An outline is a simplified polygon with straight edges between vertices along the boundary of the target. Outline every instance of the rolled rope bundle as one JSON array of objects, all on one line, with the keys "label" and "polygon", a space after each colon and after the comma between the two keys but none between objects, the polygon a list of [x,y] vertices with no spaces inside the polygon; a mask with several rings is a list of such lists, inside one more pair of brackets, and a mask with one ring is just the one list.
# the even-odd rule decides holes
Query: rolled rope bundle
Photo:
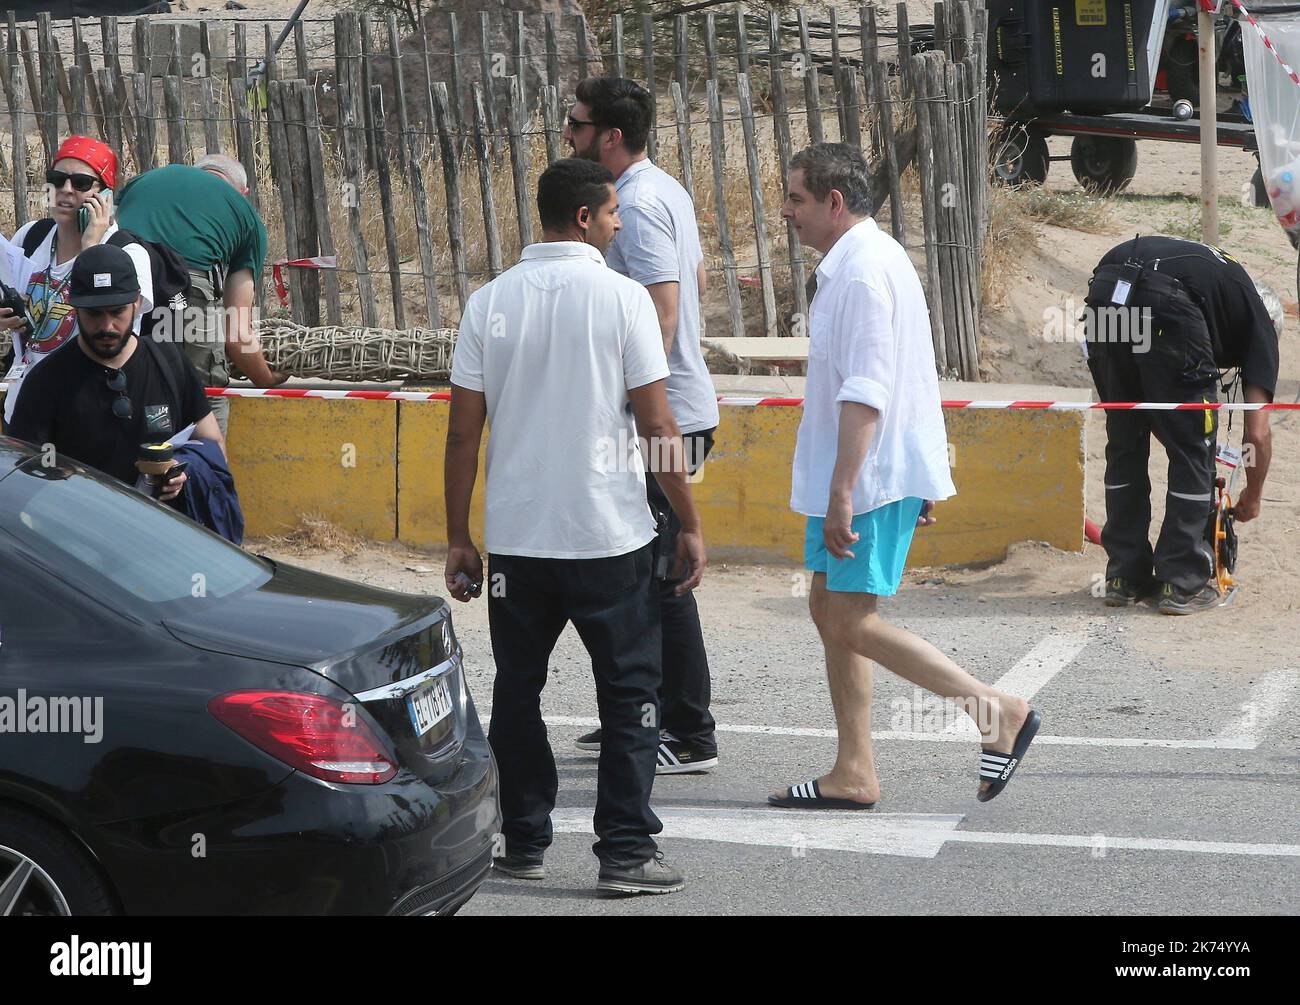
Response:
[{"label": "rolled rope bundle", "polygon": [[261,319],[255,327],[268,366],[297,378],[356,382],[421,381],[444,381],[449,377],[457,330],[449,328],[417,328],[402,330],[338,326],[309,327],[281,319]]}]

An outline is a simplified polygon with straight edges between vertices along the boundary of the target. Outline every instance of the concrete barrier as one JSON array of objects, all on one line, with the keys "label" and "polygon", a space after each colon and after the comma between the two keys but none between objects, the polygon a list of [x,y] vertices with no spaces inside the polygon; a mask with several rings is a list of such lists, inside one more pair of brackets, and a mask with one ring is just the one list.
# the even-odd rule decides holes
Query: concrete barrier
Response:
[{"label": "concrete barrier", "polygon": [[[448,403],[256,398],[231,401],[230,455],[250,536],[282,534],[296,527],[304,514],[320,515],[347,532],[380,541],[396,541],[423,548],[445,544],[443,464]],[[935,508],[938,524],[915,536],[909,566],[979,563],[1002,559],[1011,543],[1038,539],[1069,551],[1083,548],[1085,413],[995,410],[946,411],[956,496]],[[797,561],[802,559],[803,518],[789,510],[790,465],[801,408],[724,406],[714,449],[694,490],[704,521],[706,542],[716,560]],[[943,384],[943,398],[1077,400],[1087,392],[1057,388]],[[722,392],[801,396],[803,387],[767,378],[717,378]],[[486,471],[482,451],[471,528],[482,546],[482,490]]]}]

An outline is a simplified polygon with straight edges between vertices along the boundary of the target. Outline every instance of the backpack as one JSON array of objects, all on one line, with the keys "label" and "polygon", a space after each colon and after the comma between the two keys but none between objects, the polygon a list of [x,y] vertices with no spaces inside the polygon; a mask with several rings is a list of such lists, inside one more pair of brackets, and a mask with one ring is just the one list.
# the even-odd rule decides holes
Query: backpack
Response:
[{"label": "backpack", "polygon": [[[176,251],[166,244],[147,240],[130,231],[119,229],[105,243],[121,248],[133,243],[142,246],[149,256],[153,289],[154,310],[141,319],[140,337],[152,336],[155,328],[164,325],[163,309],[171,311],[173,316],[165,320],[175,326],[171,331],[182,332],[183,312],[187,307],[191,282],[188,264]],[[34,223],[23,238],[22,247],[24,255],[30,258],[35,251],[45,240],[55,225],[54,219],[46,218]]]}]

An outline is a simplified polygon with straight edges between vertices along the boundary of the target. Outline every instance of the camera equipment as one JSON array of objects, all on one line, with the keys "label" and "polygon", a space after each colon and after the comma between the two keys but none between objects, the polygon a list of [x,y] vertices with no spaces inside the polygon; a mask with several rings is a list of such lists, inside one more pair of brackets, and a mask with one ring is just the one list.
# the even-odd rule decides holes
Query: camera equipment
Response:
[{"label": "camera equipment", "polygon": [[31,316],[26,299],[18,292],[0,280],[0,306],[11,310],[15,316],[22,319],[24,323],[24,328],[15,329],[15,333],[21,336],[30,336],[36,329],[35,323]]}]

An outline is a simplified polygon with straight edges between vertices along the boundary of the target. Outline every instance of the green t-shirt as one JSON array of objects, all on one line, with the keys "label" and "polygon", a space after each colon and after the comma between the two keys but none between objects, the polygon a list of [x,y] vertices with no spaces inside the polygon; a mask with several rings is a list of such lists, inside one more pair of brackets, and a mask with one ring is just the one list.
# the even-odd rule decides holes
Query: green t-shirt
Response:
[{"label": "green t-shirt", "polygon": [[229,273],[248,267],[259,280],[267,250],[267,229],[247,198],[219,176],[193,166],[174,164],[151,170],[130,180],[116,197],[118,225],[144,238],[168,245],[185,259],[191,268],[201,272],[221,264]]}]

